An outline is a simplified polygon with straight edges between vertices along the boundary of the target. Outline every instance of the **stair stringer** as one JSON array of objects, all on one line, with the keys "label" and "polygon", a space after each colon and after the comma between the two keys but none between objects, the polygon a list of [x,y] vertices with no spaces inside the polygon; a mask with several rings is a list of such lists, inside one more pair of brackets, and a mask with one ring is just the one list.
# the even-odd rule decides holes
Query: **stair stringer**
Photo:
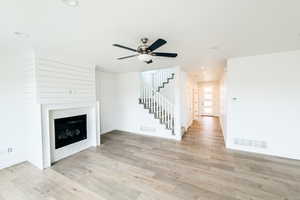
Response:
[{"label": "stair stringer", "polygon": [[157,88],[157,92],[159,92],[165,88],[166,86],[167,85],[171,83],[171,81],[175,79],[175,73],[171,73],[173,74],[169,77],[168,77],[166,81],[164,81],[162,85]]}]

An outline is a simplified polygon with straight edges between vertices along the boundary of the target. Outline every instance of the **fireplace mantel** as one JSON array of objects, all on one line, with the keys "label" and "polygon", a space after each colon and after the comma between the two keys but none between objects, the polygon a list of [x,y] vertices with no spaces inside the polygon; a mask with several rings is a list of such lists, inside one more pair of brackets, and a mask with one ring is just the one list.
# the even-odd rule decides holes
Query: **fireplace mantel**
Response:
[{"label": "fireplace mantel", "polygon": [[[82,102],[80,103],[56,104],[45,104],[41,105],[42,133],[42,150],[43,154],[42,159],[43,166],[41,167],[44,169],[50,167],[52,162],[54,161],[53,152],[54,154],[51,140],[54,129],[53,128],[53,123],[54,119],[53,117],[53,113],[58,112],[67,111],[72,113],[72,110],[76,111],[77,110],[86,110],[89,117],[88,123],[89,129],[88,127],[89,136],[88,140],[88,144],[82,145],[78,147],[78,152],[89,147],[94,146],[100,146],[100,127],[99,106],[99,102]],[[66,157],[66,155],[60,155],[61,158]],[[74,149],[72,152],[69,152],[70,155],[74,153]]]}]

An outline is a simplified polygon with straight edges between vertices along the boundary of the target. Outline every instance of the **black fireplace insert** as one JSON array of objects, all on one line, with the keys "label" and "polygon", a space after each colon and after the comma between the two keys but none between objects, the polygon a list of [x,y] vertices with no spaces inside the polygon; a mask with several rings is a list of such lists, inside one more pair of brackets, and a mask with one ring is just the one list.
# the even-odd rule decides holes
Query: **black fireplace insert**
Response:
[{"label": "black fireplace insert", "polygon": [[55,132],[55,149],[58,149],[71,144],[87,139],[87,115],[81,115],[79,116],[75,116],[64,118],[56,119],[54,120]]}]

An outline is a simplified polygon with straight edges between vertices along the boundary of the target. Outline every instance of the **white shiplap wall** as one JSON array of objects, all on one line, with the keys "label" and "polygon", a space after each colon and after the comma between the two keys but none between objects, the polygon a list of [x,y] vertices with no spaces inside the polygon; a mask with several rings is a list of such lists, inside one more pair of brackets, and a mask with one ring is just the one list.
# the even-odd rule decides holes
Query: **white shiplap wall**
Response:
[{"label": "white shiplap wall", "polygon": [[32,57],[32,58],[26,60],[25,65],[25,82],[24,86],[25,92],[25,102],[28,103],[36,103],[36,94],[37,86],[36,79],[36,75],[35,60],[33,56]]},{"label": "white shiplap wall", "polygon": [[95,76],[95,67],[79,66],[73,65],[47,59],[41,58],[36,59],[37,85],[37,100],[39,104],[69,103],[76,102],[81,102],[96,101]]}]

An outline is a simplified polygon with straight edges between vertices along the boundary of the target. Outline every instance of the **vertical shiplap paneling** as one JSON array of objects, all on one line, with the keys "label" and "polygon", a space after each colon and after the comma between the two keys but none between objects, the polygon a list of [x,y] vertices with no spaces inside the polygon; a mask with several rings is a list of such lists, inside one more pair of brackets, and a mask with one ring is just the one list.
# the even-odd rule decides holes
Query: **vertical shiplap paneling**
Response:
[{"label": "vertical shiplap paneling", "polygon": [[31,104],[36,103],[36,91],[37,87],[36,80],[36,71],[34,58],[30,59],[25,60],[25,83],[24,87],[25,97],[25,102]]},{"label": "vertical shiplap paneling", "polygon": [[38,102],[41,104],[64,103],[94,101],[96,100],[95,87],[95,71],[94,67],[72,65],[50,60],[46,59],[39,58],[36,62],[37,72],[37,82]]}]

